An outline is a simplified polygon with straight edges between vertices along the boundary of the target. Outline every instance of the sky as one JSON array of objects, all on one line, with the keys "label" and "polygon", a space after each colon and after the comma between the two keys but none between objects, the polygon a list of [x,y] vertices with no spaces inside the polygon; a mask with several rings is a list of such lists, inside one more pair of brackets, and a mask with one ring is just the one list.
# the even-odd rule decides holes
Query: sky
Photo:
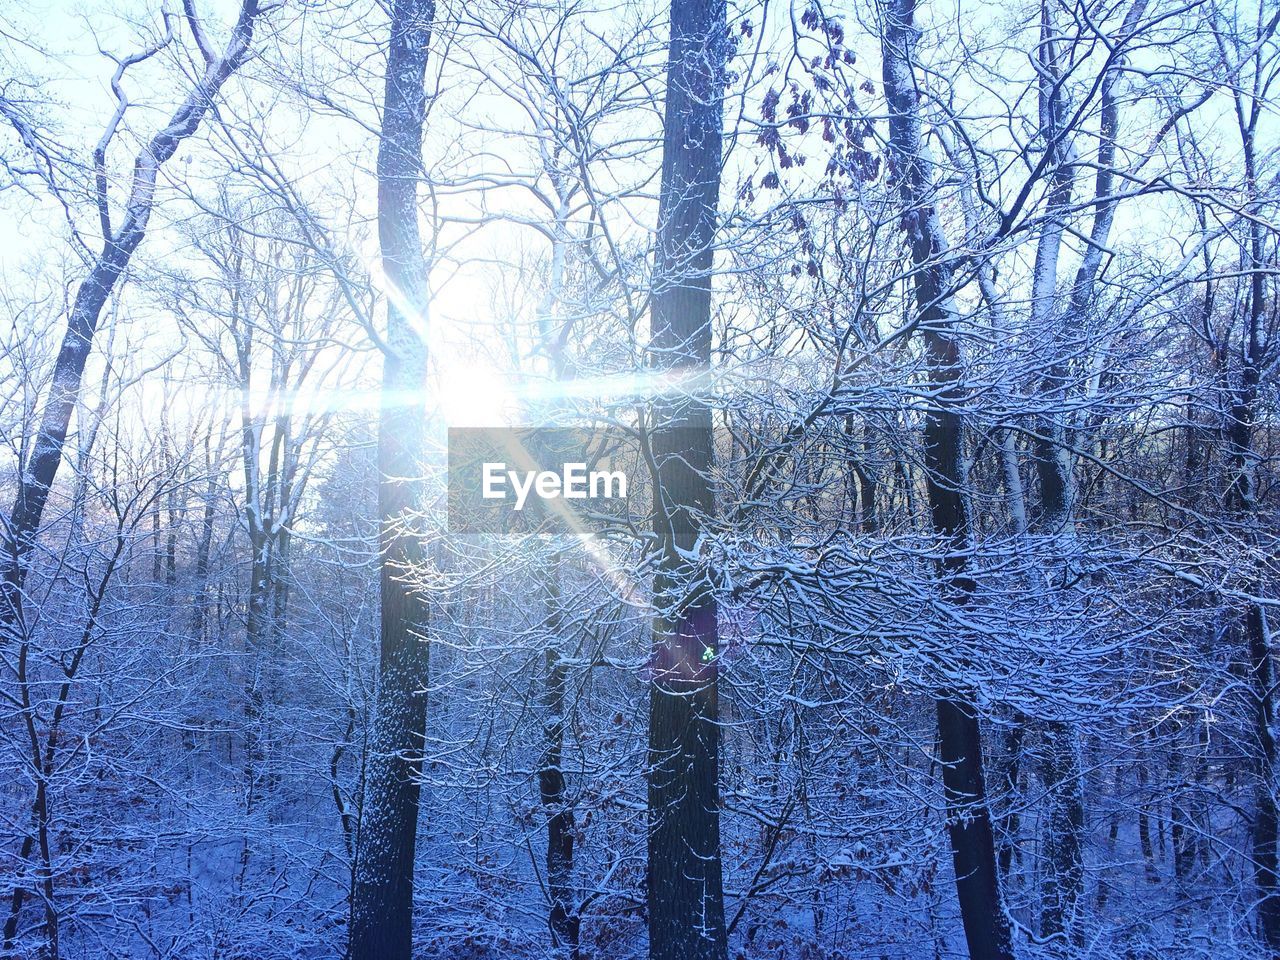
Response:
[{"label": "sky", "polygon": [[[433,270],[429,331],[441,379],[433,391],[445,398],[445,419],[471,425],[512,414],[512,394],[530,388],[515,373],[546,375],[527,334],[519,344],[511,340],[510,313],[528,318],[540,294],[513,265],[545,262],[550,248],[546,236],[512,219],[546,219],[546,212],[517,184],[539,163],[528,134],[535,127],[514,71],[504,69],[499,50],[471,36],[450,46],[451,62],[440,82],[424,149],[425,166],[436,183],[426,196],[451,223],[442,236],[451,251]],[[381,61],[378,29],[364,7],[293,5],[275,15],[280,37],[260,36],[265,56],[226,87],[223,110],[264,133],[291,179],[323,216],[338,210],[325,201],[343,193],[355,197],[353,230],[334,220],[335,240],[362,262],[377,284],[380,273],[375,239],[372,164]],[[79,156],[86,157],[114,103],[108,84],[113,64],[98,49],[119,52],[137,48],[139,33],[155,35],[161,22],[157,3],[45,0],[5,10],[0,60],[12,75],[39,78],[52,131]],[[924,5],[925,54],[939,70],[964,46],[983,43],[993,83],[997,74],[1029,79],[1027,24],[994,5],[957,0]],[[66,258],[67,232],[62,209],[33,184],[33,192],[0,190],[0,215],[10,227],[0,233],[0,275],[11,289],[49,284],[48,264]],[[163,173],[162,197],[136,269],[145,272],[148,263],[194,262],[178,225],[192,214],[182,188],[206,194],[227,177],[228,163],[199,136],[186,143]],[[740,60],[739,72],[754,69],[734,87],[744,126],[728,162],[722,206],[731,206],[737,182],[766,172],[770,160],[753,140],[764,88],[806,77],[803,59],[767,57]],[[112,151],[113,196],[122,197],[136,136],[148,134],[168,113],[181,90],[168,52],[130,72],[126,82],[133,105]],[[653,214],[657,156],[651,148],[592,171],[600,194],[627,193],[609,206],[609,222],[620,244],[647,245]],[[605,4],[577,27],[576,44],[557,38],[562,58],[575,48],[600,50],[588,29],[619,44],[650,43],[642,84],[652,85],[661,66],[662,26],[654,4]],[[1137,244],[1154,257],[1175,258],[1170,220],[1186,215],[1175,196],[1122,204],[1115,228],[1116,244]],[[134,322],[124,341],[156,358],[175,346],[163,300],[140,290],[126,294],[127,312]],[[844,9],[846,38],[858,61],[847,69],[856,81],[878,82],[879,50],[859,21],[867,15],[865,3]],[[658,106],[636,104],[596,128],[598,141],[616,140],[623,151],[633,136],[652,137],[658,128]],[[997,118],[999,99],[961,80],[953,90],[974,127],[986,128],[989,146],[1008,145]],[[324,115],[280,86],[276,68],[288,69],[351,110],[354,120]],[[1211,149],[1231,150],[1229,101],[1220,93],[1202,107],[1200,127]],[[811,156],[810,164],[782,173],[792,187],[811,186],[824,167],[815,128],[806,138],[790,137],[791,150]],[[752,34],[765,49],[785,50],[790,29],[785,6],[773,5],[769,26]],[[1152,131],[1156,120],[1149,103],[1126,111],[1125,124]],[[205,0],[203,16],[226,23],[236,5]],[[89,237],[96,227],[91,209],[83,206],[76,216]],[[735,6],[735,16],[755,22],[759,7]],[[590,74],[597,64],[584,61],[565,73]],[[1007,197],[1025,172],[1014,169],[1004,190]],[[487,10],[482,4],[459,7],[465,18]],[[1000,87],[1001,98],[1017,94],[1017,83]],[[477,178],[485,178],[492,189],[475,194]],[[880,110],[873,95],[866,94],[867,110]],[[296,44],[299,30],[316,43]],[[1078,196],[1092,187],[1082,176]],[[1129,92],[1144,92],[1136,79]]]}]

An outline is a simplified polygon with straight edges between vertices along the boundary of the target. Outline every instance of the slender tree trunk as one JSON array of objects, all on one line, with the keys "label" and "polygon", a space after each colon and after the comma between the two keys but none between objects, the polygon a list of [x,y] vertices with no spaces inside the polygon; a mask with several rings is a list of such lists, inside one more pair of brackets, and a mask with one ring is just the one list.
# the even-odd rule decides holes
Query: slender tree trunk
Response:
[{"label": "slender tree trunk", "polygon": [[162,434],[163,452],[163,464],[166,481],[170,486],[165,496],[166,524],[165,563],[165,576],[164,581],[167,592],[164,605],[169,609],[173,608],[175,599],[173,594],[177,581],[177,534],[180,523],[180,513],[178,503],[178,492],[180,485],[177,479],[175,469],[176,452],[171,450],[171,441],[166,431]]},{"label": "slender tree trunk", "polygon": [[863,461],[855,467],[858,484],[859,505],[862,532],[870,536],[878,532],[879,522],[877,511],[878,478],[872,463],[874,444],[870,426],[864,423],[862,441]]},{"label": "slender tree trunk", "polygon": [[[129,541],[119,529],[117,533],[114,550],[97,585],[90,592],[90,606],[76,647],[63,667],[64,677],[59,684],[42,743],[34,704],[30,695],[29,648],[25,643],[20,649],[17,666],[17,676],[21,692],[25,731],[31,752],[30,765],[36,777],[36,789],[32,807],[32,831],[24,837],[19,863],[26,863],[38,845],[40,861],[36,868],[44,904],[46,945],[45,955],[55,960],[59,954],[59,927],[55,896],[53,861],[49,835],[52,818],[49,785],[57,770],[56,759],[63,719],[77,689],[75,679],[100,626],[103,603]],[[9,914],[4,925],[2,955],[7,960],[16,956],[12,951],[27,890],[20,884],[16,884],[11,898]]]},{"label": "slender tree trunk", "polygon": [[[573,885],[576,815],[568,801],[563,763],[566,721],[566,688],[569,672],[560,652],[564,619],[561,604],[561,552],[552,553],[544,574],[546,600],[543,703],[544,755],[538,774],[540,800],[546,817],[546,842],[545,863],[549,903],[548,922],[555,944],[572,960],[579,960],[581,919],[577,894]],[[550,162],[544,164],[557,198],[547,289],[537,311],[539,337],[548,357],[551,374],[557,382],[566,379],[566,358],[556,315],[564,285],[570,204],[566,196],[570,189],[560,171]]]},{"label": "slender tree trunk", "polygon": [[1020,801],[1019,781],[1024,738],[1026,726],[1022,716],[1016,716],[1006,734],[1001,763],[1000,786],[1006,793],[1006,803],[1010,808],[1001,825],[998,858],[1001,879],[1007,881],[1017,847],[1021,821],[1018,805]]},{"label": "slender tree trunk", "polygon": [[[1076,549],[1075,491],[1067,403],[1072,377],[1066,357],[1075,354],[1086,314],[1093,308],[1094,288],[1102,250],[1106,248],[1117,199],[1112,194],[1118,108],[1113,88],[1124,60],[1120,57],[1107,67],[1100,84],[1101,118],[1090,245],[1076,275],[1064,316],[1056,315],[1059,256],[1075,185],[1075,156],[1070,137],[1058,37],[1048,3],[1042,3],[1039,57],[1041,128],[1053,165],[1043,227],[1037,244],[1031,313],[1032,336],[1050,335],[1056,349],[1040,387],[1049,409],[1042,418],[1033,447],[1040,497],[1038,528],[1046,544],[1053,583],[1068,583]],[[1067,936],[1077,948],[1084,942],[1077,912],[1084,899],[1084,785],[1079,760],[1079,734],[1074,723],[1053,720],[1041,729],[1046,758],[1042,768],[1048,793],[1045,859],[1048,866],[1042,900],[1042,933],[1047,937]],[[1133,32],[1145,9],[1146,0],[1135,0],[1125,17],[1121,42]]]},{"label": "slender tree trunk", "polygon": [[720,848],[718,762],[720,738],[717,695],[718,611],[705,573],[687,559],[696,546],[702,516],[711,511],[712,415],[706,399],[711,343],[711,278],[722,147],[723,96],[728,45],[725,0],[672,2],[659,217],[652,303],[650,356],[652,365],[683,379],[694,397],[654,402],[651,445],[658,466],[659,500],[655,524],[659,553],[654,586],[655,608],[649,723],[649,825],[647,891],[650,958],[654,960],[724,960],[727,951]]},{"label": "slender tree trunk", "polygon": [[216,505],[216,488],[214,479],[211,477],[206,491],[201,520],[200,531],[196,554],[192,619],[193,638],[200,643],[206,638],[209,601],[209,573]]},{"label": "slender tree trunk", "polygon": [[[898,184],[907,212],[903,219],[913,263],[918,326],[924,343],[929,372],[935,384],[936,402],[926,411],[923,432],[926,485],[933,527],[946,551],[939,567],[945,595],[957,606],[968,603],[975,585],[968,571],[969,521],[963,493],[965,478],[962,359],[953,326],[955,317],[945,239],[931,200],[933,167],[923,147],[914,66],[917,29],[914,24],[915,0],[893,0],[884,7],[882,42],[884,84],[889,111],[890,141]],[[1012,957],[1010,926],[1001,895],[994,838],[986,793],[980,726],[976,712],[961,689],[944,692],[936,702],[944,786],[959,905],[970,955],[973,960],[1005,960]]]},{"label": "slender tree trunk", "polygon": [[[1057,38],[1048,3],[1041,2],[1041,39],[1038,50],[1041,133],[1053,163],[1044,219],[1036,249],[1030,319],[1031,336],[1048,336],[1060,355],[1073,349],[1062,334],[1069,332],[1055,314],[1059,255],[1075,184],[1074,148],[1070,141]],[[1040,771],[1047,788],[1047,820],[1044,849],[1045,870],[1041,898],[1041,934],[1050,939],[1079,933],[1074,918],[1083,887],[1083,796],[1077,753],[1077,735],[1073,724],[1057,721],[1044,724],[1041,730],[1044,758]],[[1066,362],[1055,355],[1041,382],[1041,392],[1051,409],[1041,419],[1033,447],[1040,496],[1039,531],[1047,545],[1052,583],[1066,582],[1075,547],[1074,489],[1065,414],[1061,412],[1068,384]],[[1043,590],[1056,589],[1039,581]]]},{"label": "slender tree trunk", "polygon": [[[32,453],[19,480],[15,501],[3,526],[3,572],[0,576],[0,637],[11,632],[20,644],[20,658],[25,658],[28,650],[22,606],[31,553],[36,543],[52,487],[62,461],[71,418],[78,401],[85,367],[104,307],[146,233],[153,206],[158,172],[183,142],[195,132],[226,80],[238,70],[247,56],[260,10],[256,0],[245,0],[221,57],[206,51],[205,70],[163,128],[152,136],[135,156],[130,190],[119,229],[112,229],[105,179],[99,181],[98,205],[104,244],[75,296],[55,362],[53,374]],[[4,953],[8,957],[16,934],[26,890],[15,883],[4,931]],[[51,873],[43,878],[47,927],[56,935]],[[48,802],[40,784],[33,804],[37,825]],[[119,119],[118,114],[100,141],[99,151],[106,150]],[[21,860],[28,860],[33,845],[24,837]],[[41,837],[42,856],[48,864],[47,837]],[[57,952],[56,938],[50,948]]]},{"label": "slender tree trunk", "polygon": [[[1274,359],[1274,335],[1267,337],[1268,324],[1265,280],[1274,264],[1267,256],[1264,222],[1253,213],[1263,206],[1265,195],[1259,184],[1257,127],[1269,104],[1260,61],[1249,55],[1250,71],[1243,62],[1234,64],[1230,85],[1243,158],[1250,214],[1247,241],[1242,250],[1242,267],[1249,272],[1249,291],[1240,348],[1242,359],[1239,381],[1230,391],[1231,401],[1226,420],[1228,486],[1224,503],[1248,548],[1255,546],[1259,522],[1255,468],[1254,430],[1259,418],[1259,392],[1262,374]],[[1258,917],[1263,939],[1271,955],[1280,957],[1280,853],[1277,848],[1280,813],[1277,802],[1276,682],[1267,611],[1260,603],[1246,602],[1240,620],[1253,702],[1256,745],[1254,769],[1253,865],[1258,891]],[[1275,35],[1280,18],[1259,16],[1256,36],[1236,50],[1261,49],[1263,43]],[[1231,63],[1225,42],[1229,34],[1220,30],[1215,12],[1215,35],[1226,66]],[[1256,579],[1248,585],[1252,594],[1263,595],[1268,588]]]},{"label": "slender tree trunk", "polygon": [[[256,325],[241,313],[242,266],[244,259],[238,252],[239,235],[232,232],[231,241],[238,254],[232,259],[236,267],[236,292],[232,306],[236,327],[236,344],[241,396],[241,458],[244,486],[244,511],[250,549],[250,570],[245,634],[247,671],[245,697],[246,738],[245,747],[246,813],[251,812],[269,781],[267,766],[270,753],[269,720],[267,713],[268,687],[266,679],[273,653],[269,647],[270,625],[270,595],[273,579],[272,510],[263,489],[261,463],[263,423],[251,413],[250,388],[252,377],[251,356]],[[246,835],[242,853],[242,874],[247,868],[251,853],[249,839]]]},{"label": "slender tree trunk", "polygon": [[[1257,749],[1255,768],[1255,810],[1253,826],[1253,860],[1259,891],[1258,914],[1264,940],[1272,953],[1280,957],[1280,855],[1277,843],[1280,815],[1276,800],[1277,746],[1275,733],[1276,713],[1276,674],[1270,647],[1266,609],[1256,602],[1247,603],[1241,623],[1254,702]],[[1256,522],[1256,482],[1252,474],[1253,432],[1263,360],[1262,331],[1264,326],[1266,265],[1261,224],[1253,223],[1250,228],[1249,265],[1251,269],[1250,301],[1244,340],[1244,366],[1229,414],[1228,433],[1231,479],[1227,497],[1229,509],[1245,528],[1245,535],[1251,538]],[[1261,594],[1265,588],[1256,583],[1254,592]],[[1245,158],[1251,167],[1252,149]]]},{"label": "slender tree trunk", "polygon": [[[28,573],[28,561],[62,457],[71,418],[79,396],[83,374],[101,314],[118,281],[144,237],[154,203],[155,186],[159,170],[184,140],[194,133],[226,80],[240,67],[248,53],[259,10],[257,0],[244,0],[227,46],[221,57],[210,55],[203,74],[164,127],[146,142],[135,158],[131,187],[119,230],[111,230],[107,196],[99,195],[100,218],[104,227],[103,248],[78,289],[59,350],[32,455],[19,482],[16,498],[4,528],[4,569],[0,592],[0,628],[11,628],[20,623],[22,594]],[[109,141],[114,125],[103,140]]]},{"label": "slender tree trunk", "polygon": [[421,554],[415,529],[423,469],[425,412],[421,395],[427,372],[426,344],[427,274],[419,231],[417,201],[426,106],[425,71],[435,8],[433,0],[395,0],[392,5],[382,129],[377,163],[379,236],[388,292],[382,404],[378,446],[381,565],[380,667],[373,735],[367,750],[364,795],[357,838],[350,927],[350,960],[409,960],[412,949],[413,882],[429,662],[426,599],[411,585],[412,569]]},{"label": "slender tree trunk", "polygon": [[[1181,722],[1176,718],[1171,718],[1172,733],[1166,781],[1174,786],[1170,802],[1170,829],[1174,877],[1179,885],[1185,884],[1189,877],[1193,834],[1193,823],[1190,813],[1183,763],[1182,746],[1188,738]],[[1192,733],[1196,733],[1194,723]]]},{"label": "slender tree trunk", "polygon": [[1147,765],[1149,753],[1140,757],[1136,768],[1138,793],[1137,812],[1139,842],[1144,861],[1144,871],[1148,882],[1154,882],[1157,878],[1154,853],[1150,832],[1150,818],[1148,814],[1148,788]]}]

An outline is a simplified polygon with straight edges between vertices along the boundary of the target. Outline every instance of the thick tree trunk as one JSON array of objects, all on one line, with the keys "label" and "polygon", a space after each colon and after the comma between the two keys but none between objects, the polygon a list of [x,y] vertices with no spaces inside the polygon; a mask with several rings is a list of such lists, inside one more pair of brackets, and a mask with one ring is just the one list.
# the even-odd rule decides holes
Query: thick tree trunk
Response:
[{"label": "thick tree trunk", "polygon": [[[687,559],[697,541],[702,516],[714,506],[709,474],[712,458],[712,412],[702,396],[655,402],[651,449],[658,465],[659,501],[655,524],[659,553],[654,586],[655,606],[649,739],[649,822],[647,887],[650,957],[654,960],[723,960],[727,952],[719,829],[717,661],[718,645],[717,606],[704,573]],[[672,2],[659,217],[652,306],[650,355],[652,366],[686,379],[692,393],[705,393],[710,366],[712,249],[719,193],[727,33],[725,0]]]},{"label": "thick tree trunk", "polygon": [[409,960],[412,947],[413,881],[429,661],[426,600],[411,584],[412,569],[420,554],[415,518],[420,502],[425,416],[421,395],[427,372],[425,341],[427,278],[418,224],[417,195],[426,104],[425,71],[435,8],[432,0],[395,0],[392,6],[382,130],[377,163],[380,244],[389,293],[378,454],[381,561],[380,667],[374,728],[367,752],[365,791],[357,837],[350,929],[350,960]]},{"label": "thick tree trunk", "polygon": [[[933,527],[946,551],[940,565],[944,593],[953,604],[966,605],[975,586],[968,571],[969,523],[963,492],[965,481],[962,363],[959,344],[952,328],[955,319],[945,238],[929,198],[932,192],[932,166],[923,148],[914,67],[916,38],[913,0],[892,0],[884,9],[882,43],[884,84],[889,111],[890,141],[898,184],[907,211],[902,221],[907,232],[913,264],[917,319],[937,400],[925,414],[923,433],[926,485]],[[973,960],[1005,960],[1012,957],[1010,924],[1001,897],[994,839],[986,792],[980,727],[977,715],[961,689],[944,692],[936,703],[944,786],[959,905],[970,955]]]},{"label": "thick tree trunk", "polygon": [[1047,865],[1042,896],[1042,932],[1045,937],[1066,935],[1074,946],[1082,945],[1083,933],[1076,914],[1083,901],[1084,879],[1083,847],[1084,824],[1083,780],[1079,763],[1077,730],[1071,724],[1055,722],[1045,724],[1042,733],[1045,747],[1044,780],[1050,795],[1044,847],[1044,859]]}]

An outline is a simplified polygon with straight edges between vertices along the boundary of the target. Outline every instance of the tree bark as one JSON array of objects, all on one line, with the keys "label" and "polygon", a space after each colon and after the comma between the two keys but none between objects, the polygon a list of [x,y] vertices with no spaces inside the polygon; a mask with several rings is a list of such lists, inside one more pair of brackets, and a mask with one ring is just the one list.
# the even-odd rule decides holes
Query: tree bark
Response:
[{"label": "tree bark", "polygon": [[420,541],[414,530],[420,498],[425,419],[422,391],[427,372],[425,330],[428,294],[427,271],[419,234],[417,201],[426,108],[425,71],[435,8],[433,0],[395,0],[392,6],[382,128],[377,162],[379,238],[387,287],[387,321],[378,448],[381,567],[380,667],[374,728],[367,753],[365,792],[357,838],[351,911],[350,960],[409,960],[412,949],[413,881],[430,649],[426,637],[428,607],[425,598],[411,586],[411,570],[420,557]]},{"label": "tree bark", "polygon": [[1044,854],[1047,867],[1042,897],[1042,934],[1045,938],[1066,936],[1074,947],[1083,945],[1083,930],[1079,924],[1078,910],[1083,902],[1085,810],[1083,795],[1083,781],[1078,754],[1078,734],[1073,724],[1058,722],[1045,723],[1042,733],[1045,749],[1045,761],[1042,767],[1046,788],[1049,792]]},{"label": "tree bark", "polygon": [[713,243],[720,184],[724,83],[728,45],[725,0],[672,2],[657,243],[651,313],[651,365],[670,373],[689,388],[690,397],[655,401],[651,449],[659,470],[655,532],[658,545],[649,722],[648,847],[647,896],[651,960],[724,960],[727,951],[720,844],[718,767],[719,741],[717,685],[718,611],[705,574],[687,559],[696,548],[703,517],[714,507],[709,471],[713,459],[711,410],[705,398],[710,368]]},{"label": "tree bark", "polygon": [[[1280,814],[1276,798],[1277,748],[1276,737],[1275,668],[1269,644],[1270,632],[1265,608],[1257,602],[1247,603],[1241,623],[1254,702],[1257,749],[1255,768],[1255,810],[1253,826],[1253,861],[1259,892],[1258,914],[1263,937],[1271,953],[1280,956],[1280,853],[1277,842]],[[1227,494],[1227,508],[1244,529],[1245,538],[1252,538],[1257,520],[1257,496],[1253,468],[1253,431],[1256,417],[1263,356],[1262,333],[1265,322],[1265,277],[1267,272],[1261,224],[1252,221],[1247,256],[1251,274],[1241,382],[1234,393],[1227,428],[1231,476]],[[1252,137],[1246,138],[1246,160],[1251,186],[1254,182]],[[1261,596],[1263,586],[1255,583],[1253,590]]]},{"label": "tree bark", "polygon": [[1019,785],[1023,745],[1026,727],[1024,720],[1021,716],[1015,716],[1005,736],[1004,745],[998,776],[1000,787],[1006,794],[1005,802],[1009,809],[1000,826],[1001,841],[998,850],[998,861],[1001,879],[1007,882],[1018,845],[1018,836],[1021,826]]},{"label": "tree bark", "polygon": [[[573,960],[579,957],[580,918],[572,884],[575,841],[575,816],[573,808],[566,801],[566,783],[562,767],[565,721],[567,669],[553,644],[549,644],[545,652],[546,675],[543,705],[546,711],[544,726],[546,741],[543,761],[538,773],[540,800],[547,815],[547,844],[545,861],[550,902],[549,925],[556,943]],[[561,626],[558,590],[549,597],[548,635],[557,637]],[[558,570],[553,570],[552,577],[558,577]]]},{"label": "tree bark", "polygon": [[[1226,511],[1239,528],[1246,546],[1255,545],[1259,526],[1254,429],[1259,417],[1259,392],[1263,371],[1273,360],[1274,336],[1267,338],[1266,281],[1273,263],[1266,255],[1264,223],[1253,213],[1262,206],[1265,195],[1259,184],[1257,126],[1269,103],[1260,59],[1253,55],[1233,64],[1227,40],[1236,39],[1236,51],[1260,50],[1280,26],[1280,17],[1258,18],[1255,36],[1235,39],[1214,14],[1214,33],[1228,76],[1243,159],[1249,214],[1246,242],[1241,244],[1241,265],[1250,279],[1240,349],[1242,360],[1239,381],[1230,391],[1231,403],[1226,415],[1227,467]],[[1280,957],[1280,852],[1277,844],[1280,815],[1277,799],[1276,680],[1266,608],[1252,600],[1241,611],[1240,624],[1253,702],[1256,749],[1254,768],[1255,809],[1252,826],[1253,865],[1258,891],[1258,920],[1268,953]],[[1267,588],[1255,579],[1249,591],[1261,597]]]}]

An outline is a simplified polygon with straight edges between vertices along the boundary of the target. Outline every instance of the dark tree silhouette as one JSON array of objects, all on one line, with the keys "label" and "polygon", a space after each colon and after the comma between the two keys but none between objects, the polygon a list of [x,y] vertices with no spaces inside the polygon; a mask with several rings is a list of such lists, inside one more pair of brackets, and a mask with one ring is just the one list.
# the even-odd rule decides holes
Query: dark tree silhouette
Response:
[{"label": "dark tree silhouette", "polygon": [[420,541],[414,530],[420,499],[425,418],[422,390],[426,374],[426,345],[423,338],[427,298],[427,273],[419,234],[417,200],[426,105],[425,72],[435,9],[431,0],[398,0],[392,6],[382,125],[377,164],[378,190],[378,228],[384,272],[389,293],[378,445],[381,567],[380,663],[374,724],[366,758],[364,798],[357,837],[351,908],[350,951],[351,960],[406,960],[411,956],[414,864],[429,661],[426,600],[410,583],[412,566],[420,558]]},{"label": "dark tree silhouette", "polygon": [[726,955],[719,820],[717,693],[717,606],[706,577],[689,558],[696,546],[701,519],[714,506],[709,474],[712,458],[712,412],[699,391],[707,391],[711,346],[711,275],[721,164],[724,73],[727,49],[726,8],[723,0],[672,3],[658,231],[651,316],[650,363],[687,388],[678,399],[655,403],[651,440],[660,490],[655,526],[658,544],[649,721],[649,781],[648,896],[650,955],[653,960],[716,960]]}]

